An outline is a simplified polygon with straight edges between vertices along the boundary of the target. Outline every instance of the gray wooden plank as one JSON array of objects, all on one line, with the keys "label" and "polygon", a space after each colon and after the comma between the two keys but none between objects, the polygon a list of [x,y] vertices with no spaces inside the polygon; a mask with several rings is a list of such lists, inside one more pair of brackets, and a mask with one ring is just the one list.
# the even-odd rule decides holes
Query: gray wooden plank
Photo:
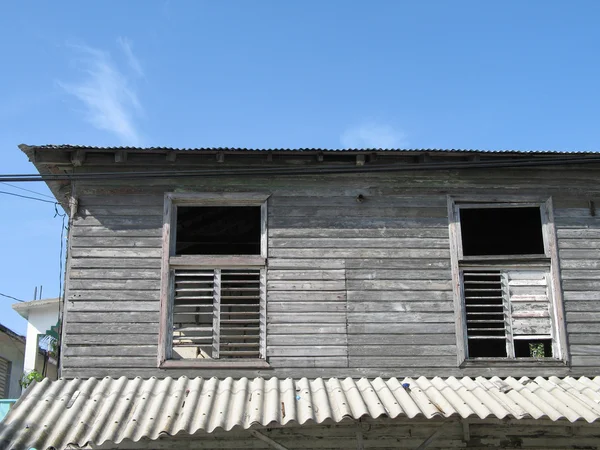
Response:
[{"label": "gray wooden plank", "polygon": [[112,270],[108,269],[72,269],[70,273],[72,280],[78,279],[117,280],[127,279],[134,280],[154,280],[152,279],[160,280],[160,270],[156,269],[135,269],[125,268],[117,270]]},{"label": "gray wooden plank", "polygon": [[144,356],[140,357],[130,356],[107,356],[79,357],[72,356],[64,359],[64,368],[102,368],[106,367],[113,368],[151,368],[156,367],[157,360],[156,357],[152,357]]},{"label": "gray wooden plank", "polygon": [[76,290],[74,289],[69,291],[67,299],[74,302],[83,301],[107,300],[120,301],[158,301],[160,298],[158,290],[126,290],[118,289],[114,290],[106,289],[89,290],[85,289]]},{"label": "gray wooden plank", "polygon": [[162,244],[162,241],[160,237],[148,237],[126,236],[105,236],[101,237],[83,236],[77,236],[73,241],[73,248],[83,248],[87,247],[96,248],[109,248],[113,247],[120,248],[129,247],[156,248],[160,248]]},{"label": "gray wooden plank", "polygon": [[[158,333],[158,323],[116,323],[106,322],[93,324],[87,323],[69,323],[67,326],[67,334],[107,334],[124,333],[129,335],[146,334],[151,334]],[[134,335],[131,339],[135,339]]]},{"label": "gray wooden plank", "polygon": [[69,320],[71,324],[92,323],[98,324],[107,323],[115,324],[120,323],[149,323],[157,326],[159,319],[158,313],[154,311],[128,312],[121,311],[119,312],[83,312],[69,311]]},{"label": "gray wooden plank", "polygon": [[162,223],[162,214],[160,215],[130,216],[95,216],[77,217],[74,221],[74,226],[100,226],[112,228],[129,229],[153,229],[161,227]]},{"label": "gray wooden plank", "polygon": [[81,300],[77,301],[68,301],[67,306],[69,312],[107,312],[114,311],[139,312],[143,311],[158,312],[160,307],[159,301],[102,301]]},{"label": "gray wooden plank", "polygon": [[392,238],[431,238],[448,239],[448,229],[439,226],[430,228],[425,227],[415,228],[398,228],[390,227],[372,228],[367,226],[354,228],[327,228],[309,227],[303,228],[296,225],[296,227],[270,227],[268,235],[272,238],[335,238],[339,239],[346,238],[381,238],[385,239]]},{"label": "gray wooden plank", "polygon": [[375,217],[416,219],[423,218],[428,219],[447,218],[447,211],[446,206],[420,207],[404,207],[400,208],[396,207],[377,206],[373,207],[362,204],[356,204],[348,208],[322,207],[315,207],[315,205],[294,207],[280,206],[273,208],[271,213],[273,218],[280,217],[288,218],[295,217],[301,217],[303,221],[307,219],[316,218],[336,218],[341,216],[345,218],[371,218]]},{"label": "gray wooden plank", "polygon": [[569,342],[571,346],[579,344],[598,346],[600,346],[600,333],[569,333]]},{"label": "gray wooden plank", "polygon": [[267,336],[267,343],[268,347],[285,346],[306,346],[321,345],[325,344],[335,346],[345,345],[347,342],[347,338],[346,334],[327,334],[326,340],[322,335],[308,333],[310,334],[272,334]]},{"label": "gray wooden plank", "polygon": [[[339,377],[348,376],[354,378],[366,377],[371,378],[381,377],[385,378],[397,377],[400,371],[402,377],[431,377],[440,376],[440,367],[419,367],[399,366],[381,367],[315,367],[311,366],[301,367],[294,367],[272,366],[268,369],[245,370],[237,369],[210,370],[194,369],[176,369],[162,370],[155,368],[146,368],[142,367],[128,368],[95,367],[65,368],[62,374],[66,379],[76,377],[83,378],[111,376],[117,378],[123,376],[130,378],[140,377],[147,378],[154,376],[160,378],[185,376],[190,377],[202,376],[208,378],[215,376],[221,378],[232,377],[236,378],[249,377],[268,377],[292,378]],[[516,377],[531,376],[531,368],[499,367],[490,368],[462,369],[455,367],[443,367],[443,377],[452,376],[458,377],[467,376],[506,377],[511,376]],[[590,368],[586,367],[542,367],[536,368],[536,375],[545,377],[554,376],[588,376]]]},{"label": "gray wooden plank", "polygon": [[411,301],[413,302],[399,301],[392,302],[386,301],[376,301],[372,302],[364,301],[360,301],[356,302],[349,302],[347,308],[349,312],[356,313],[366,313],[377,312],[381,313],[385,312],[389,314],[408,312],[447,312],[454,313],[454,308],[452,302],[448,301],[441,302],[423,301]]},{"label": "gray wooden plank", "polygon": [[300,258],[384,258],[402,259],[404,258],[425,259],[442,259],[449,258],[449,249],[365,249],[361,248],[355,249],[329,249],[311,248],[299,249],[277,248],[269,248],[269,257]]},{"label": "gray wooden plank", "polygon": [[588,270],[584,269],[580,270],[564,269],[561,272],[561,276],[563,280],[600,280],[600,269],[592,269]]},{"label": "gray wooden plank", "polygon": [[162,255],[162,250],[160,247],[156,248],[129,248],[125,247],[123,248],[73,248],[72,253],[72,258],[110,258],[114,259],[121,258],[158,258]]},{"label": "gray wooden plank", "polygon": [[303,312],[283,313],[281,312],[273,313],[269,310],[267,317],[267,322],[269,325],[286,324],[290,324],[294,327],[296,323],[304,325],[311,324],[346,323],[346,313],[331,312],[324,314],[320,312]]},{"label": "gray wooden plank", "polygon": [[[431,334],[432,330],[432,326],[427,323],[387,323],[383,325],[379,323],[348,323],[348,334],[380,334],[384,333],[399,334]],[[435,323],[435,330],[442,334],[453,334],[455,330],[453,321],[452,323]]]},{"label": "gray wooden plank", "polygon": [[566,327],[567,325],[567,333],[600,333],[600,322],[589,321],[587,322],[567,322]]},{"label": "gray wooden plank", "polygon": [[564,296],[567,301],[595,300],[600,300],[600,291],[564,291]]},{"label": "gray wooden plank", "polygon": [[315,259],[287,258],[279,258],[273,257],[268,260],[268,269],[273,270],[278,269],[299,270],[312,269],[310,270],[323,269],[331,270],[338,269],[344,269],[345,265],[345,261],[342,259]]},{"label": "gray wooden plank", "polygon": [[558,241],[559,249],[596,249],[596,250],[600,249],[600,240],[596,239],[587,238],[585,239],[562,239]]},{"label": "gray wooden plank", "polygon": [[339,248],[343,249],[352,248],[409,248],[416,249],[435,248],[448,249],[448,239],[420,238],[270,238],[269,245],[273,248]]},{"label": "gray wooden plank", "polygon": [[600,239],[600,227],[592,228],[563,228],[557,227],[557,235],[559,242],[564,239]]},{"label": "gray wooden plank", "polygon": [[291,291],[295,290],[304,291],[309,291],[313,290],[317,291],[326,290],[324,291],[345,290],[345,282],[342,278],[341,280],[312,280],[314,281],[306,280],[283,280],[271,281],[267,280],[267,289],[271,291],[276,291],[280,290],[285,291]]},{"label": "gray wooden plank", "polygon": [[101,205],[91,205],[84,203],[80,203],[79,214],[83,216],[137,216],[162,215],[163,206],[161,204],[157,205],[136,205],[132,204],[107,206]]},{"label": "gray wooden plank", "polygon": [[130,345],[133,341],[137,342],[141,342],[149,344],[153,344],[158,343],[158,328],[155,333],[143,334],[137,334],[133,337],[129,334],[117,333],[119,334],[75,334],[67,333],[65,340],[66,345],[96,345],[100,346],[107,345],[117,346],[124,345]]},{"label": "gray wooden plank", "polygon": [[304,356],[300,357],[280,356],[273,356],[269,358],[269,363],[275,368],[279,367],[300,368],[307,368],[312,367],[316,368],[339,367],[348,367],[348,358],[345,356]]},{"label": "gray wooden plank", "polygon": [[141,357],[145,356],[150,357],[156,357],[157,353],[157,340],[153,340],[154,345],[78,345],[66,345],[64,356],[69,357],[91,356],[114,357],[132,356],[133,357]]},{"label": "gray wooden plank", "polygon": [[453,296],[452,291],[448,290],[371,290],[367,291],[363,290],[353,290],[349,289],[347,292],[348,300],[352,302],[375,301],[391,302],[406,301],[448,301],[452,302]]},{"label": "gray wooden plank", "polygon": [[[348,344],[348,356],[384,356],[397,357],[400,355],[410,355],[411,357],[424,356],[422,357],[452,356],[456,358],[457,349],[456,344],[450,345],[397,345],[393,339],[390,339],[388,344],[378,345],[370,345],[364,344],[356,345]],[[428,365],[427,360],[422,360],[420,365]]]},{"label": "gray wooden plank", "polygon": [[568,323],[585,322],[598,322],[600,325],[600,308],[596,308],[596,311],[576,312],[567,312],[566,319]]},{"label": "gray wooden plank", "polygon": [[330,302],[325,302],[315,301],[311,302],[273,301],[268,301],[267,308],[270,314],[281,313],[305,313],[309,312],[316,313],[327,313],[346,312],[346,301]]},{"label": "gray wooden plank", "polygon": [[600,366],[600,336],[596,336],[596,342],[592,345],[576,345],[578,344],[571,345],[570,351],[573,356],[590,355],[599,356],[597,364]]},{"label": "gray wooden plank", "polygon": [[[398,367],[402,368],[411,367],[423,367],[424,364],[423,357],[419,356],[348,356],[349,367],[368,367],[372,368],[385,367]],[[446,356],[438,356],[435,357],[435,365],[439,368],[452,368],[456,366],[456,355]]]},{"label": "gray wooden plank", "polygon": [[85,237],[95,238],[100,237],[131,237],[135,238],[154,237],[160,237],[161,233],[161,229],[157,227],[153,228],[146,227],[144,228],[134,228],[114,229],[114,227],[96,226],[89,226],[77,225],[72,228],[74,240]]},{"label": "gray wooden plank", "polygon": [[293,345],[286,346],[282,345],[272,345],[267,347],[267,357],[320,357],[324,356],[328,357],[347,356],[347,350],[345,345],[336,346],[332,345],[309,345],[311,346]]},{"label": "gray wooden plank", "polygon": [[393,312],[367,312],[363,313],[355,312],[348,312],[347,319],[349,323],[376,324],[380,324],[382,330],[385,329],[388,323],[402,324],[407,323],[421,323],[424,327],[428,326],[424,324],[450,323],[454,324],[454,312],[450,311],[445,313],[427,312]]},{"label": "gray wooden plank", "polygon": [[316,201],[314,196],[294,196],[274,195],[270,200],[271,207],[275,208],[292,207],[296,208],[301,207],[314,207],[316,203],[320,208],[343,207],[343,209],[361,207],[365,206],[369,208],[381,207],[396,208],[445,208],[446,204],[446,197],[443,195],[417,196],[397,195],[369,195],[362,204],[357,202],[356,195],[336,195],[321,197]]},{"label": "gray wooden plank", "polygon": [[80,280],[72,279],[69,284],[70,288],[76,290],[81,290],[85,289],[90,290],[118,289],[131,290],[156,290],[160,289],[160,280],[144,280],[136,279],[114,280],[106,280],[90,279]]},{"label": "gray wooden plank", "polygon": [[[384,330],[379,334],[349,334],[347,340],[349,346],[372,345],[388,345],[392,344],[400,346],[401,345],[411,346],[420,345],[456,345],[456,337],[454,333],[449,333],[445,334],[433,332],[437,330],[437,326],[434,330],[429,330],[429,334],[395,334],[389,333]],[[425,365],[429,364],[425,361]]]},{"label": "gray wooden plank", "polygon": [[593,367],[597,369],[600,368],[600,356],[594,355],[572,355],[572,365],[574,366],[589,367]]},{"label": "gray wooden plank", "polygon": [[579,279],[575,280],[568,279],[563,281],[562,283],[564,291],[595,291],[600,290],[600,280],[583,280]]},{"label": "gray wooden plank", "polygon": [[452,278],[451,271],[448,269],[444,270],[440,269],[417,269],[419,270],[404,269],[347,269],[346,274],[346,278],[349,280],[419,280],[425,278],[428,280],[451,280]]},{"label": "gray wooden plank", "polygon": [[271,281],[288,280],[298,281],[303,280],[344,280],[346,276],[346,272],[342,269],[334,270],[321,269],[313,270],[302,270],[298,269],[282,270],[268,269],[267,279]]},{"label": "gray wooden plank", "polygon": [[[387,227],[392,228],[422,228],[445,227],[447,231],[448,224],[447,217],[431,218],[406,218],[370,217],[359,217],[334,216],[330,217],[310,217],[302,218],[302,223],[308,228],[337,228],[346,229],[365,228],[378,229]],[[276,228],[292,228],[298,226],[298,217],[278,216],[269,218],[269,225]]]},{"label": "gray wooden plank", "polygon": [[293,334],[307,334],[320,335],[324,337],[331,334],[342,334],[346,333],[346,325],[337,323],[335,324],[330,323],[306,324],[300,322],[295,324],[292,327],[289,323],[283,324],[275,324],[267,323],[267,335],[269,340],[271,335],[284,334],[284,335]]},{"label": "gray wooden plank", "polygon": [[299,301],[316,302],[345,301],[346,297],[346,291],[341,291],[267,291],[267,302],[288,301]]},{"label": "gray wooden plank", "polygon": [[398,258],[392,259],[381,259],[368,257],[364,258],[355,258],[354,257],[346,259],[346,269],[358,269],[373,270],[382,269],[386,270],[399,269],[450,269],[450,259],[410,258],[402,259]]},{"label": "gray wooden plank", "polygon": [[128,268],[132,269],[137,268],[160,269],[161,265],[161,260],[159,257],[151,258],[127,258],[123,257],[115,258],[98,258],[82,257],[80,258],[73,258],[71,266],[73,269],[96,268],[114,269],[123,268]]},{"label": "gray wooden plank", "polygon": [[80,197],[80,203],[84,206],[162,206],[164,201],[163,195],[142,195],[138,194],[134,195],[129,194],[129,195],[123,193],[119,195],[99,195],[95,196],[91,195],[84,195]]},{"label": "gray wooden plank", "polygon": [[452,284],[451,280],[430,280],[427,278],[425,273],[422,280],[383,280],[379,279],[371,280],[347,280],[347,288],[350,290],[382,290],[386,291],[393,290],[406,290],[441,291],[446,291],[452,289]]}]

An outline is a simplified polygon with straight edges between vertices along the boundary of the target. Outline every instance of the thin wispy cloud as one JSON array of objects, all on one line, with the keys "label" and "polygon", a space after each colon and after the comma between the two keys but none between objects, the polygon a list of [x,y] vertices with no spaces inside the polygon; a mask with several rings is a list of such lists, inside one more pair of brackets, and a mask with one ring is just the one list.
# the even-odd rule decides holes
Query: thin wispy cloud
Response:
[{"label": "thin wispy cloud", "polygon": [[143,75],[142,67],[133,53],[130,41],[125,38],[119,38],[118,43],[125,57],[129,71],[121,67],[114,60],[109,52],[93,48],[86,45],[71,45],[67,46],[73,51],[73,62],[79,77],[73,81],[58,81],[59,85],[65,92],[78,100],[84,108],[85,119],[97,129],[107,131],[119,137],[123,144],[130,145],[140,145],[141,137],[134,120],[143,114],[143,109],[138,97],[135,85],[135,78]]},{"label": "thin wispy cloud", "polygon": [[389,125],[370,122],[346,129],[340,137],[342,147],[347,148],[400,148],[408,146],[405,133]]},{"label": "thin wispy cloud", "polygon": [[142,67],[139,61],[133,53],[132,46],[132,42],[128,38],[124,37],[119,37],[117,41],[123,52],[127,60],[127,63],[137,76],[144,77],[144,72]]}]

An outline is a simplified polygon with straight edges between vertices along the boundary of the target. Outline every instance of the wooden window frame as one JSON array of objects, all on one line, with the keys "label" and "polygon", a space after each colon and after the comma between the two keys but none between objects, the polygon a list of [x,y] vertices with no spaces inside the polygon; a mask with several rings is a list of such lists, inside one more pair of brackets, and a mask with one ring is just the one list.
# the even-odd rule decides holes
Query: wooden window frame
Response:
[{"label": "wooden window frame", "polygon": [[[513,196],[504,197],[492,196],[448,196],[448,205],[451,263],[457,344],[457,363],[459,367],[518,367],[561,366],[569,365],[570,357],[568,350],[563,297],[560,281],[560,269],[553,210],[552,197],[526,196]],[[461,272],[465,268],[481,268],[482,266],[489,268],[495,267],[501,269],[519,268],[523,269],[544,267],[549,270],[549,285],[551,305],[551,320],[553,336],[553,358],[521,358],[485,357],[469,358],[466,324],[466,310],[463,299]],[[462,252],[462,239],[460,219],[460,210],[468,208],[508,208],[511,207],[540,207],[544,248],[544,255],[464,256]]]},{"label": "wooden window frame", "polygon": [[[162,250],[159,342],[157,359],[159,368],[223,368],[227,369],[254,368],[269,368],[266,358],[266,275],[267,253],[267,201],[270,194],[246,193],[171,193],[164,194],[164,206],[162,240]],[[175,360],[171,359],[172,351],[172,332],[173,284],[172,268],[218,268],[224,266],[231,268],[261,268],[260,331],[260,358],[237,359]],[[261,235],[259,255],[187,255],[175,256],[175,244],[174,233],[176,226],[178,206],[261,206]]]}]

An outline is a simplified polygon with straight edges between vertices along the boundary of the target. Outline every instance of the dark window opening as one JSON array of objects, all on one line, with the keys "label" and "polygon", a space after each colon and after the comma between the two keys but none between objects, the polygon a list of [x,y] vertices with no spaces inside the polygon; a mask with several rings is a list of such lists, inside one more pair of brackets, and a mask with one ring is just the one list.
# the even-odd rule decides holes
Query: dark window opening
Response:
[{"label": "dark window opening", "polygon": [[230,207],[216,206],[177,206],[176,255],[257,255],[261,253],[261,206],[236,206]]},{"label": "dark window opening", "polygon": [[483,357],[507,357],[506,342],[504,339],[469,339],[468,344],[468,355],[470,358]]},{"label": "dark window opening", "polygon": [[534,340],[529,339],[525,340],[514,340],[515,356],[518,357],[532,357],[537,358],[552,357],[552,339],[541,339],[543,340],[536,339]]},{"label": "dark window opening", "polygon": [[536,207],[511,207],[509,208],[464,208],[460,210],[460,216],[463,256],[502,255],[544,254],[544,248],[540,208]]}]

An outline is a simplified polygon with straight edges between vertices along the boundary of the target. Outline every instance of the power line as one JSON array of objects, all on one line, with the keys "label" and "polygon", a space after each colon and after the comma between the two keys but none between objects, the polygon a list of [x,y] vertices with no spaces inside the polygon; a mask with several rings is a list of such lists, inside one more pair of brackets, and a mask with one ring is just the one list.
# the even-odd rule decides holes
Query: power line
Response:
[{"label": "power line", "polygon": [[19,302],[25,302],[25,301],[12,296],[0,293],[0,296],[15,300]]},{"label": "power line", "polygon": [[46,197],[52,199],[55,197],[41,193],[18,186],[5,182],[0,182],[2,184],[4,184],[14,188],[17,189],[35,194],[40,195],[38,196]]},{"label": "power line", "polygon": [[157,178],[175,178],[201,176],[206,177],[232,176],[307,175],[364,173],[371,172],[394,172],[494,168],[514,168],[595,163],[600,163],[600,158],[596,156],[578,158],[543,158],[497,161],[470,161],[414,164],[398,163],[381,165],[369,164],[362,166],[319,165],[305,167],[283,167],[237,168],[205,169],[154,171],[108,172],[70,174],[0,174],[0,181],[22,182],[33,181],[61,181]]},{"label": "power line", "polygon": [[22,195],[5,191],[0,191],[0,194],[2,194],[14,196],[22,198],[36,200],[42,202],[55,204],[58,202],[33,197],[29,196]]}]

